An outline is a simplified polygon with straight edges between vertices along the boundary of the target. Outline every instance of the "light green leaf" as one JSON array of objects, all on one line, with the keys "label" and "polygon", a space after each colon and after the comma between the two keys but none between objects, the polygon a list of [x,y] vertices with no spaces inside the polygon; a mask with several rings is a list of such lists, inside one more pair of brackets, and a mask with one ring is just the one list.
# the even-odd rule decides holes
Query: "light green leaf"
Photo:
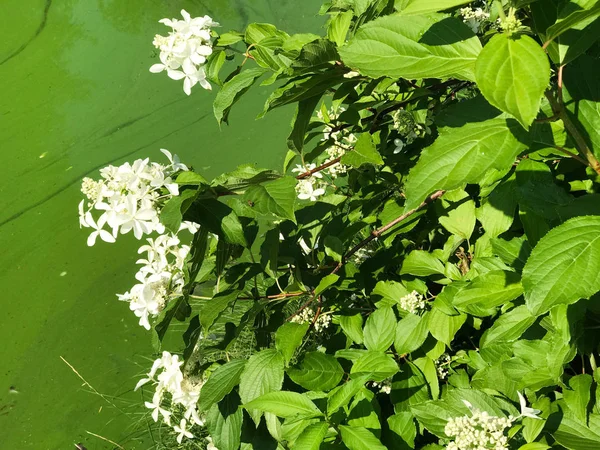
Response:
[{"label": "light green leaf", "polygon": [[424,149],[416,165],[411,169],[405,187],[407,199],[405,207],[407,211],[417,207],[427,196],[440,189],[449,190],[456,189],[467,183],[478,183],[489,169],[494,168],[499,170],[509,168],[514,162],[516,158],[527,146],[522,127],[516,121],[498,118],[477,122],[471,122],[458,128],[445,127],[439,130],[439,137],[432,145]]},{"label": "light green leaf", "polygon": [[287,144],[289,149],[299,154],[303,151],[305,136],[311,119],[316,106],[320,100],[320,96],[315,96],[299,102],[292,123],[292,130],[287,140]]},{"label": "light green leaf", "polygon": [[402,264],[400,272],[402,274],[409,274],[419,276],[426,276],[445,273],[445,269],[443,263],[429,252],[422,250],[413,250],[407,255]]},{"label": "light green leaf", "polygon": [[296,417],[310,418],[322,415],[322,413],[312,401],[304,395],[295,392],[283,391],[271,392],[263,395],[245,404],[244,407],[249,410],[258,410],[271,413],[283,418]]},{"label": "light green leaf", "polygon": [[411,15],[442,11],[445,10],[468,3],[470,3],[469,0],[396,0],[395,4],[398,11],[403,15]]},{"label": "light green leaf", "polygon": [[391,356],[386,354],[382,351],[369,351],[354,363],[351,370],[350,374],[368,374],[370,380],[380,382],[387,378],[391,377],[398,372],[398,365]]},{"label": "light green leaf", "polygon": [[532,442],[523,445],[517,450],[546,450],[552,448],[547,445],[543,443],[539,442]]},{"label": "light green leaf", "polygon": [[296,350],[302,343],[302,341],[310,325],[310,322],[302,323],[287,322],[280,326],[277,331],[275,337],[275,347],[280,351],[283,356],[285,364],[287,365],[293,356]]},{"label": "light green leaf", "polygon": [[215,295],[212,299],[208,300],[204,305],[201,311],[200,318],[200,322],[206,333],[207,333],[218,317],[226,310],[228,306],[236,300],[239,295],[239,291],[225,291]]},{"label": "light green leaf", "polygon": [[295,442],[293,446],[293,450],[319,450],[321,444],[327,433],[328,425],[326,422],[320,422],[307,426]]},{"label": "light green leaf", "polygon": [[496,34],[489,42],[478,57],[475,72],[479,88],[490,104],[514,116],[524,127],[529,127],[535,118],[539,110],[543,93],[548,85],[550,77],[550,65],[547,57],[541,46],[530,37],[525,35],[511,36],[504,34]]},{"label": "light green leaf", "polygon": [[[559,428],[551,434],[559,444],[571,450],[597,450],[600,446],[600,420],[596,419],[595,427],[592,428],[592,419],[594,416],[590,416],[590,427],[568,416],[565,416],[556,420]],[[551,416],[549,420],[553,418]]]},{"label": "light green leaf", "polygon": [[210,183],[201,175],[197,173],[190,171],[183,171],[176,178],[175,182],[180,185],[209,185]]},{"label": "light green leaf", "polygon": [[516,340],[535,322],[536,318],[529,310],[526,305],[521,305],[501,315],[487,331],[485,332],[480,341],[480,347],[484,347],[491,343],[495,343],[504,341],[509,342]]},{"label": "light green leaf", "polygon": [[384,352],[387,351],[394,341],[396,324],[396,317],[391,307],[385,307],[376,310],[369,316],[366,322],[363,333],[364,337],[364,344],[368,350]]},{"label": "light green leaf", "polygon": [[182,216],[185,212],[192,204],[197,194],[196,190],[191,189],[181,192],[179,196],[174,196],[165,203],[160,213],[160,221],[167,229],[174,233],[177,233],[182,221]]},{"label": "light green leaf", "polygon": [[[284,363],[282,354],[274,349],[267,349],[255,354],[250,357],[242,374],[240,379],[239,394],[243,403],[246,404],[259,397],[267,393],[280,390],[283,382],[284,374]],[[260,418],[262,414],[260,410],[248,410],[248,412],[256,424],[260,423]]]},{"label": "light green leaf", "polygon": [[556,304],[571,304],[582,298],[588,298],[600,290],[600,216],[574,217],[561,225],[553,229],[537,243],[523,270],[523,284],[527,306],[533,314],[540,315],[548,311]]},{"label": "light green leaf", "polygon": [[474,80],[475,61],[481,49],[479,40],[466,25],[456,18],[450,18],[440,14],[410,16],[392,15],[378,18],[363,25],[347,45],[339,49],[343,63],[354,69],[358,69],[362,74],[375,78],[385,76],[393,78],[419,79],[426,78],[455,78],[467,80]]},{"label": "light green leaf", "polygon": [[587,423],[588,412],[588,408],[591,398],[591,391],[593,380],[592,376],[588,374],[580,374],[569,379],[569,385],[570,389],[563,389],[563,397],[568,407],[576,418],[582,423]]},{"label": "light green leaf", "polygon": [[368,375],[354,378],[333,390],[329,393],[327,403],[327,414],[330,418],[340,407],[346,406],[354,396],[361,390],[368,379]]},{"label": "light green leaf", "polygon": [[440,213],[439,222],[443,227],[451,233],[465,239],[469,239],[473,232],[476,223],[475,208],[475,203],[465,191],[461,189],[446,192],[440,201],[439,206]]},{"label": "light green leaf", "polygon": [[467,318],[467,316],[463,314],[457,315],[447,315],[438,309],[438,308],[433,307],[429,314],[429,321],[428,323],[429,331],[433,337],[444,343],[449,347],[455,335],[465,322]]},{"label": "light green leaf", "polygon": [[391,432],[394,433],[394,438],[399,438],[403,441],[401,443],[395,442],[394,449],[405,450],[414,449],[414,443],[417,433],[414,417],[411,412],[397,412],[397,413],[387,418],[388,425]]},{"label": "light green leaf", "polygon": [[198,408],[202,411],[208,410],[213,404],[220,402],[239,382],[240,378],[246,364],[246,360],[240,359],[234,359],[219,367],[215,371],[211,373],[210,377],[202,387],[201,395],[198,404]]},{"label": "light green leaf", "polygon": [[597,17],[600,16],[600,3],[596,0],[570,0],[559,13],[557,22],[547,29],[547,40],[552,40],[571,28],[584,21],[588,21]]},{"label": "light green leaf", "polygon": [[419,404],[427,401],[431,399],[429,387],[426,378],[419,368],[413,363],[408,361],[401,366],[401,371],[395,375],[392,381],[391,400],[394,405],[395,411],[406,411],[410,410],[410,406]]},{"label": "light green leaf", "polygon": [[327,35],[330,40],[336,43],[337,46],[340,47],[345,43],[347,34],[349,30],[353,16],[352,11],[344,11],[346,12],[341,12],[332,18],[327,29]]},{"label": "light green leaf", "polygon": [[321,280],[315,289],[314,294],[316,296],[320,295],[321,293],[325,291],[330,287],[334,285],[339,279],[339,275],[335,274],[330,274],[321,279]]},{"label": "light green leaf", "polygon": [[294,211],[296,196],[295,185],[296,187],[296,179],[290,176],[286,176],[281,178],[256,185],[250,186],[244,194],[244,200],[252,202],[254,209],[263,214],[271,214],[281,219],[288,219],[294,222],[296,221]]},{"label": "light green leaf", "polygon": [[239,405],[239,397],[234,393],[229,395],[219,404],[214,404],[206,416],[206,425],[215,445],[219,446],[218,448],[224,450],[236,450],[240,447],[243,416],[243,412]]},{"label": "light green leaf", "polygon": [[332,258],[337,262],[341,262],[344,251],[344,247],[342,241],[336,236],[330,235],[325,237],[324,242],[325,250],[326,254]]},{"label": "light green leaf", "polygon": [[394,344],[395,350],[400,354],[406,354],[416,350],[423,344],[428,335],[428,316],[427,312],[424,316],[418,316],[410,313],[398,322],[396,329],[396,334]]},{"label": "light green leaf", "polygon": [[233,77],[225,83],[217,94],[214,101],[213,106],[214,115],[220,125],[223,121],[227,122],[230,109],[239,99],[256,81],[261,75],[265,73],[265,70],[261,68],[252,68],[243,71]]},{"label": "light green leaf", "polygon": [[327,391],[332,389],[337,386],[343,376],[344,372],[339,362],[333,356],[316,351],[306,353],[304,358],[298,367],[289,368],[287,371],[288,376],[297,384],[308,390],[321,391]]},{"label": "light green leaf", "polygon": [[392,306],[397,304],[401,298],[409,294],[409,292],[404,285],[399,282],[391,280],[387,280],[385,281],[379,281],[372,292],[372,296],[380,296],[383,298],[377,302],[377,307],[386,306]]},{"label": "light green leaf", "polygon": [[375,146],[372,136],[368,133],[362,133],[358,139],[352,151],[348,151],[341,157],[341,163],[358,168],[364,164],[372,164],[379,165],[383,164],[383,161]]},{"label": "light green leaf", "polygon": [[357,344],[363,344],[363,320],[361,314],[356,314],[349,316],[337,316],[341,327],[345,334]]},{"label": "light green leaf", "polygon": [[362,427],[352,427],[340,425],[339,428],[340,429],[343,443],[351,450],[386,450],[386,447],[381,444],[381,443],[373,433],[366,428]]},{"label": "light green leaf", "polygon": [[499,270],[492,270],[477,277],[456,293],[453,299],[453,305],[460,310],[469,313],[479,315],[480,309],[487,310],[499,306],[515,299],[523,293],[523,288],[521,284],[520,275],[514,272]]}]

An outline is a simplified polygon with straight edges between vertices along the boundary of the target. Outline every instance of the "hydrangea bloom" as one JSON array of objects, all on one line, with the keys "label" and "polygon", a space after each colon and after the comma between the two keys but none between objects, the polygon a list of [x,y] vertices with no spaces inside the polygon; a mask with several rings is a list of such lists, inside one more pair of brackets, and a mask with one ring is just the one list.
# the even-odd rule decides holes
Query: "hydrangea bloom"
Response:
[{"label": "hydrangea bloom", "polygon": [[449,419],[445,427],[445,434],[455,439],[447,445],[447,450],[478,450],[483,449],[504,450],[508,450],[508,439],[504,433],[505,429],[511,426],[515,419],[511,416],[507,417],[498,417],[490,415],[486,412],[473,407],[469,402],[463,401],[467,407],[471,410],[471,416],[464,416]]},{"label": "hydrangea bloom", "polygon": [[[152,402],[145,402],[145,406],[152,410],[152,418],[157,423],[162,416],[163,422],[172,427],[177,434],[177,440],[180,444],[184,437],[193,438],[193,434],[189,431],[194,425],[203,426],[205,422],[200,416],[196,406],[203,383],[201,380],[192,380],[184,375],[181,368],[185,361],[179,361],[179,356],[164,351],[161,357],[155,360],[146,378],[141,379],[136,385],[135,390],[150,382],[154,383],[155,389]],[[173,424],[171,419],[175,417],[180,418],[179,423]]]},{"label": "hydrangea bloom", "polygon": [[[299,313],[292,317],[291,322],[298,323],[311,323],[314,321],[315,313],[311,308],[305,308]],[[327,314],[321,314],[314,323],[315,332],[319,333],[323,331],[328,328],[331,322],[331,317]]]},{"label": "hydrangea bloom", "polygon": [[[160,149],[170,161],[169,166],[149,161],[149,158],[136,160],[133,164],[127,162],[118,167],[110,165],[100,170],[102,179],[96,181],[90,178],[83,178],[81,189],[88,201],[82,200],[79,205],[79,220],[80,226],[94,229],[88,239],[88,245],[93,247],[98,237],[106,242],[114,242],[119,233],[125,234],[131,231],[138,240],[144,235],[154,232],[163,233],[164,227],[159,220],[159,210],[163,202],[179,194],[178,186],[170,177],[175,173],[182,170],[188,170],[184,164],[180,163],[176,155],[172,156],[166,149]],[[102,212],[96,220],[92,213]],[[110,228],[110,232],[104,229],[106,225]]]},{"label": "hydrangea bloom", "polygon": [[[349,132],[345,129],[339,130],[332,126],[332,122],[336,121],[341,113],[346,109],[342,107],[332,108],[327,112],[327,119],[322,111],[317,111],[317,117],[319,120],[327,123],[323,131],[323,136],[322,141],[326,141],[333,140],[333,144],[325,149],[325,151],[328,157],[323,163],[327,163],[337,158],[341,157],[356,144],[357,138],[354,134]],[[348,167],[339,162],[325,169],[332,179],[347,172]]]},{"label": "hydrangea bloom", "polygon": [[187,95],[191,95],[191,89],[194,85],[198,84],[205,89],[210,90],[211,86],[207,80],[204,66],[208,58],[213,52],[210,28],[220,26],[209,16],[191,18],[190,14],[183,9],[181,13],[183,20],[165,18],[158,21],[173,29],[167,36],[156,35],[153,42],[154,46],[160,50],[160,63],[151,66],[150,71],[154,73],[166,71],[169,77],[175,80],[184,80],[183,89]]},{"label": "hydrangea bloom", "polygon": [[[186,258],[190,250],[189,245],[182,245],[176,234],[164,234],[152,239],[147,239],[148,244],[141,246],[137,253],[146,253],[145,259],[141,259],[136,262],[143,265],[138,271],[135,278],[139,283],[133,286],[129,292],[117,295],[120,300],[129,302],[130,308],[139,319],[139,324],[148,330],[151,328],[149,318],[157,316],[166,306],[170,299],[181,296],[186,283],[183,270]],[[194,234],[198,230],[198,225],[188,222],[184,222],[180,230],[187,229]]]},{"label": "hydrangea bloom", "polygon": [[[299,180],[296,186],[297,197],[302,200],[307,200],[316,201],[318,197],[325,194],[325,185],[322,179],[323,175],[319,171],[307,177]],[[291,172],[301,174],[315,169],[317,165],[313,164],[309,164],[305,166],[297,165]]]},{"label": "hydrangea bloom", "polygon": [[421,294],[416,291],[412,291],[411,293],[399,299],[399,306],[403,309],[411,313],[417,314],[427,308],[427,303]]},{"label": "hydrangea bloom", "polygon": [[460,9],[460,14],[463,18],[463,22],[471,28],[474,33],[476,33],[480,30],[481,24],[490,18],[490,14],[486,12],[481,8],[474,9],[470,7],[465,7]]}]

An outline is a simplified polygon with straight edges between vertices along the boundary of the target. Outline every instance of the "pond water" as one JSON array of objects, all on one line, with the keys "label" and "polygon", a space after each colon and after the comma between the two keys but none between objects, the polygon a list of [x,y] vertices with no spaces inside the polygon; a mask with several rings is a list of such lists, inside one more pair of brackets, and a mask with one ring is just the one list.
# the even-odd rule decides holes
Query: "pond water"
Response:
[{"label": "pond water", "polygon": [[[259,87],[231,113],[231,126],[220,131],[212,115],[212,94],[196,87],[189,98],[182,92],[182,83],[147,72],[157,57],[151,44],[154,34],[167,32],[157,21],[163,17],[178,17],[182,7],[194,15],[209,14],[223,25],[222,30],[240,29],[248,22],[271,22],[290,32],[317,32],[323,19],[316,16],[321,0],[25,0],[3,0],[0,9],[0,28],[3,32],[0,47],[0,245],[0,275],[2,318],[0,329],[0,449],[14,450],[69,449],[81,441],[89,450],[115,447],[91,433],[116,441],[126,449],[151,448],[152,441],[141,422],[140,396],[130,391],[148,365],[151,353],[150,334],[139,326],[125,304],[117,301],[115,293],[127,291],[134,281],[137,242],[129,236],[113,245],[101,243],[90,249],[85,244],[87,232],[78,228],[77,207],[81,177],[96,177],[100,167],[148,156],[161,161],[160,147],[169,149],[209,177],[248,161],[271,168],[281,168],[292,111],[276,111],[260,121],[254,121],[270,88]],[[61,356],[105,398],[92,393]]]}]

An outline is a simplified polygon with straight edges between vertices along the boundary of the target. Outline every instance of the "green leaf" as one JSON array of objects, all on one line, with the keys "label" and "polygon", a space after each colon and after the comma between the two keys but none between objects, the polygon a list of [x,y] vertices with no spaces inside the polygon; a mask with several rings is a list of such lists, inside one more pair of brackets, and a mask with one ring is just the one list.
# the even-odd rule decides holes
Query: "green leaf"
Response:
[{"label": "green leaf", "polygon": [[246,365],[246,360],[240,359],[234,359],[219,367],[215,371],[211,373],[210,377],[202,387],[202,391],[198,405],[199,410],[203,411],[207,410],[216,403],[220,402],[226,395],[230,393],[235,386],[239,383],[240,377]]},{"label": "green leaf", "polygon": [[319,450],[320,446],[328,431],[328,424],[325,422],[320,422],[307,426],[295,442],[293,446],[294,450]]},{"label": "green leaf", "polygon": [[[267,393],[280,390],[283,382],[284,374],[284,362],[282,354],[274,349],[267,349],[255,354],[251,356],[246,365],[240,379],[239,392],[242,402],[246,404],[259,397]],[[257,426],[260,421],[261,411],[255,410],[247,410]]]},{"label": "green leaf", "polygon": [[548,40],[552,40],[571,28],[584,21],[588,21],[597,17],[600,16],[600,3],[596,0],[570,0],[559,13],[557,22],[549,28],[548,27],[546,39]]},{"label": "green leaf", "polygon": [[465,239],[469,239],[473,232],[476,223],[475,208],[475,203],[465,191],[461,189],[446,192],[439,202],[440,212],[439,223],[448,231],[453,234],[461,237]]},{"label": "green leaf", "polygon": [[391,377],[398,372],[398,365],[390,355],[388,355],[382,351],[369,351],[357,360],[353,365],[350,374],[368,374],[369,379],[375,381],[380,382],[387,378]]},{"label": "green leaf", "polygon": [[407,354],[418,349],[425,341],[428,335],[428,315],[420,316],[410,313],[398,322],[396,329],[396,334],[394,344],[397,353],[402,354]]},{"label": "green leaf", "polygon": [[213,443],[220,449],[227,450],[236,450],[240,447],[243,416],[243,412],[239,405],[239,397],[234,393],[229,395],[219,404],[214,404],[208,413],[206,419],[207,429],[213,439]]},{"label": "green leaf", "polygon": [[333,389],[339,383],[343,376],[344,372],[339,362],[332,356],[317,351],[306,353],[299,367],[292,367],[287,370],[288,376],[297,384],[308,390],[321,391],[327,391]]},{"label": "green leaf", "polygon": [[288,219],[294,222],[296,221],[294,211],[296,196],[295,185],[296,187],[296,179],[290,176],[286,176],[281,178],[249,187],[245,193],[243,199],[252,202],[254,209],[263,214],[270,214],[281,219]]},{"label": "green leaf", "polygon": [[209,185],[210,183],[201,175],[197,173],[190,171],[183,171],[176,178],[175,182],[180,185]]},{"label": "green leaf", "polygon": [[465,322],[467,318],[467,316],[463,314],[459,315],[447,315],[435,307],[430,312],[428,325],[430,334],[440,341],[445,343],[449,348],[455,335]]},{"label": "green leaf", "polygon": [[338,237],[331,235],[326,236],[324,240],[325,252],[328,256],[332,258],[337,262],[341,262],[344,251],[344,247],[342,241]]},{"label": "green leaf", "polygon": [[491,343],[503,342],[510,342],[517,339],[535,322],[536,318],[529,310],[526,305],[521,305],[501,315],[487,331],[483,335],[480,341],[480,347],[484,347]]},{"label": "green leaf", "polygon": [[475,72],[478,86],[485,97],[492,105],[514,116],[524,127],[529,127],[535,118],[539,110],[542,96],[549,83],[550,75],[550,65],[547,57],[541,46],[530,37],[525,35],[511,36],[504,34],[496,34],[483,49],[477,60]]},{"label": "green leaf", "polygon": [[382,352],[387,351],[394,341],[396,324],[396,317],[391,307],[386,307],[375,310],[368,318],[363,332],[364,338],[364,343],[367,349],[373,351],[378,351]]},{"label": "green leaf", "polygon": [[264,39],[273,37],[286,38],[288,37],[288,34],[282,31],[278,30],[276,26],[268,23],[252,23],[247,26],[245,33],[245,41],[249,44],[256,44]]},{"label": "green leaf", "polygon": [[[394,433],[394,449],[403,450],[415,449],[414,443],[417,433],[414,417],[410,412],[397,412],[397,413],[387,418],[388,425],[391,432]],[[401,440],[401,442],[397,442],[397,440]]]},{"label": "green leaf", "polygon": [[185,190],[178,195],[173,197],[166,202],[160,212],[160,222],[170,231],[176,234],[179,230],[182,220],[183,215],[192,204],[198,192],[194,190]]},{"label": "green leaf", "polygon": [[363,320],[361,314],[357,314],[349,316],[337,316],[341,327],[345,334],[357,344],[362,344],[364,339],[363,330]]},{"label": "green leaf", "polygon": [[[584,424],[568,416],[564,416],[560,419],[556,420],[558,424],[558,429],[551,434],[559,444],[571,450],[597,450],[600,446],[600,424],[600,420],[596,419],[595,428],[589,427]],[[590,416],[591,423],[594,416]],[[551,422],[552,416],[549,419]]]},{"label": "green leaf", "polygon": [[428,276],[438,274],[445,274],[445,268],[442,262],[430,253],[423,250],[413,250],[407,255],[402,264],[400,272],[402,274],[409,274],[419,276]]},{"label": "green leaf", "polygon": [[344,154],[341,159],[341,163],[358,168],[364,164],[372,164],[379,165],[383,164],[383,161],[375,146],[372,136],[368,133],[362,133],[355,144],[353,151],[349,151]]},{"label": "green leaf", "polygon": [[335,274],[330,274],[321,279],[321,280],[315,289],[314,293],[314,297],[319,295],[330,287],[334,285],[339,279],[339,275]]},{"label": "green leaf", "polygon": [[227,32],[229,33],[224,33],[220,35],[216,43],[217,46],[228,46],[236,43],[239,42],[244,39],[244,35],[234,32]]},{"label": "green leaf", "polygon": [[363,387],[369,376],[360,376],[360,377],[351,379],[351,380],[339,387],[331,391],[328,396],[327,405],[327,413],[330,418],[339,408],[347,405],[350,401]]},{"label": "green leaf", "polygon": [[352,11],[344,11],[346,12],[341,12],[332,18],[327,29],[327,35],[330,40],[336,43],[337,46],[340,47],[345,43],[347,34],[348,34],[353,16]]},{"label": "green leaf", "polygon": [[478,315],[483,311],[499,306],[515,299],[523,293],[520,276],[518,273],[500,270],[492,270],[477,277],[456,293],[453,299],[453,305],[458,309],[465,312]]},{"label": "green leaf", "polygon": [[580,374],[569,379],[569,387],[572,389],[563,389],[563,397],[566,404],[576,418],[582,423],[587,424],[588,408],[591,397],[591,391],[593,380],[592,376],[588,374]]},{"label": "green leaf", "polygon": [[299,154],[303,152],[305,136],[311,119],[316,106],[320,100],[320,96],[315,96],[299,102],[292,123],[292,130],[287,140],[288,149],[289,149]]},{"label": "green leaf", "polygon": [[468,3],[470,3],[469,0],[396,0],[396,9],[398,9],[402,15],[414,15],[441,11],[449,9]]},{"label": "green leaf", "polygon": [[373,433],[366,428],[362,427],[352,427],[340,425],[339,427],[341,434],[343,443],[351,450],[386,450],[386,447],[381,444],[381,443]]},{"label": "green leaf", "polygon": [[394,405],[395,411],[408,411],[412,405],[418,405],[431,399],[429,387],[426,379],[420,368],[408,360],[401,368],[401,371],[395,375],[392,381],[391,400]]},{"label": "green leaf", "polygon": [[540,315],[551,309],[556,304],[571,304],[582,298],[588,298],[600,290],[600,216],[586,216],[573,218],[553,229],[537,243],[523,270],[523,284],[527,306],[533,314]]},{"label": "green leaf", "polygon": [[265,73],[265,70],[261,68],[252,68],[243,71],[236,75],[226,82],[216,96],[213,105],[214,114],[219,124],[224,121],[227,123],[229,112],[231,108],[239,99],[256,81],[261,75]]},{"label": "green leaf", "polygon": [[546,450],[551,448],[551,447],[543,443],[539,442],[532,442],[523,445],[517,450]]},{"label": "green leaf", "polygon": [[379,281],[372,292],[372,296],[380,296],[383,298],[377,304],[377,306],[383,306],[385,305],[390,306],[398,304],[399,300],[403,297],[409,294],[409,292],[404,285],[399,282],[391,280],[387,280],[385,281]]},{"label": "green leaf", "polygon": [[227,205],[215,199],[209,198],[195,201],[194,208],[190,208],[186,217],[198,223],[207,228],[207,230],[222,237],[230,243],[245,246],[247,245],[242,226],[236,213]]},{"label": "green leaf", "polygon": [[347,66],[359,70],[362,74],[375,78],[385,76],[393,78],[420,79],[425,78],[456,78],[466,80],[474,80],[475,61],[482,48],[479,40],[466,25],[456,18],[450,18],[440,14],[411,16],[392,15],[378,18],[363,25],[347,45],[339,49],[342,60]]},{"label": "green leaf", "polygon": [[302,341],[310,325],[310,322],[300,323],[287,322],[280,326],[277,331],[275,337],[275,346],[282,354],[286,365],[289,363],[295,352],[302,343]]},{"label": "green leaf", "polygon": [[467,183],[478,183],[489,169],[494,168],[499,170],[510,168],[516,158],[527,146],[521,127],[516,121],[497,118],[478,122],[472,122],[458,128],[445,127],[439,130],[439,137],[432,145],[424,149],[416,165],[411,169],[405,187],[407,199],[405,209],[410,210],[417,207],[427,196],[439,189],[450,190],[458,188]]},{"label": "green leaf", "polygon": [[203,307],[200,314],[200,323],[207,334],[211,327],[220,315],[226,310],[228,306],[236,300],[239,295],[239,291],[225,291],[215,295],[212,299],[206,302]]},{"label": "green leaf", "polygon": [[258,410],[271,413],[284,418],[297,417],[310,418],[320,416],[323,414],[312,401],[304,395],[295,392],[283,391],[277,392],[270,392],[259,397],[244,405],[247,410]]}]

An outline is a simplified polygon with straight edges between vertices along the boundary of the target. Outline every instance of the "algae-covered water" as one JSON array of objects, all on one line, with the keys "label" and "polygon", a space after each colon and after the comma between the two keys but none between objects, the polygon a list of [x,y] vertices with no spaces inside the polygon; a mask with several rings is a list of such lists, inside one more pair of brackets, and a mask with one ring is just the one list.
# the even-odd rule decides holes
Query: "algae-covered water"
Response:
[{"label": "algae-covered water", "polygon": [[[253,119],[260,111],[269,88],[257,87],[230,116],[232,125],[220,131],[212,115],[212,94],[197,87],[189,98],[183,94],[182,83],[147,71],[157,58],[151,43],[154,34],[167,32],[158,19],[177,16],[183,7],[194,16],[208,14],[223,25],[222,30],[241,29],[249,22],[271,22],[290,32],[317,31],[323,19],[316,17],[321,0],[1,0],[0,5],[0,204],[0,450],[72,449],[81,441],[89,450],[116,447],[91,433],[114,441],[126,449],[152,448],[152,439],[136,419],[142,412],[139,396],[130,391],[147,365],[151,350],[149,334],[139,326],[125,304],[117,301],[115,293],[124,292],[132,285],[138,242],[128,235],[115,244],[100,243],[90,249],[86,245],[86,231],[78,228],[77,207],[81,177],[96,176],[100,167],[148,156],[160,161],[159,148],[167,148],[209,177],[245,162],[276,168],[282,164],[291,110],[276,111],[259,122]],[[61,358],[65,359],[103,398],[91,392]]]}]

